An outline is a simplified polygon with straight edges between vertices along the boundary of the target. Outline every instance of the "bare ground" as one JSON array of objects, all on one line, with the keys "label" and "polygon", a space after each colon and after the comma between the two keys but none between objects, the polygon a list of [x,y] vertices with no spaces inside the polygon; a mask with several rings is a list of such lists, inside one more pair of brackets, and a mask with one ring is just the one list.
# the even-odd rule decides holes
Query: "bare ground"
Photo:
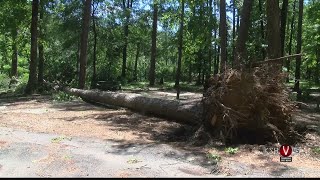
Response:
[{"label": "bare ground", "polygon": [[[238,145],[239,150],[233,156],[224,151],[224,147],[217,143],[209,146],[201,147],[193,147],[188,144],[188,136],[182,136],[181,130],[183,125],[159,118],[143,115],[124,109],[110,109],[95,106],[79,101],[60,103],[54,102],[47,96],[28,97],[0,99],[0,128],[5,128],[0,130],[0,156],[10,148],[10,141],[17,143],[18,139],[10,139],[8,133],[15,133],[22,136],[20,141],[28,141],[36,143],[29,139],[35,136],[48,136],[49,140],[44,146],[46,150],[43,155],[43,159],[38,161],[44,161],[52,166],[58,162],[57,166],[64,164],[65,176],[108,176],[124,177],[147,176],[169,177],[176,176],[237,176],[292,177],[320,177],[320,156],[312,151],[315,147],[320,147],[319,136],[319,129],[320,115],[316,112],[304,111],[297,113],[296,120],[303,124],[307,125],[314,130],[305,133],[306,141],[295,146],[300,148],[300,152],[293,155],[293,163],[280,163],[278,154],[264,153],[265,147],[272,147],[280,145]],[[72,167],[81,166],[84,160],[74,161],[68,161],[67,165],[56,157],[59,150],[71,144],[55,143],[60,141],[59,137],[71,137],[77,139],[76,143],[93,140],[95,144],[79,144],[92,155],[95,151],[100,152],[101,149],[91,149],[85,148],[97,144],[105,143],[106,146],[114,142],[118,152],[133,147],[143,147],[145,154],[139,154],[143,157],[150,156],[151,161],[146,161],[151,170],[147,172],[143,171],[138,174],[136,170],[124,168],[110,166],[103,167],[96,165],[100,173],[79,171]],[[170,173],[159,172],[151,167],[157,167],[156,161],[161,161],[166,159],[162,156],[153,155],[156,150],[161,154],[169,154],[169,158],[176,160],[176,169],[169,167]],[[15,176],[11,170],[11,175],[2,172],[10,166],[9,162],[0,161],[0,176]],[[29,174],[33,176],[59,176],[59,173],[54,173],[48,170],[37,174]],[[212,164],[212,158],[207,157],[208,153],[221,157],[221,161]],[[122,156],[129,155],[125,153],[120,157],[107,154],[108,158],[125,161]],[[85,164],[90,165],[89,171],[95,171],[93,160],[88,160]],[[160,92],[155,92],[159,97],[165,95]],[[171,98],[172,94],[168,93],[166,98]],[[186,161],[192,164],[178,164]],[[26,133],[35,133],[32,135],[26,135]],[[189,97],[195,97],[194,93]],[[101,156],[96,159],[101,160]],[[30,175],[26,173],[24,177]]]}]

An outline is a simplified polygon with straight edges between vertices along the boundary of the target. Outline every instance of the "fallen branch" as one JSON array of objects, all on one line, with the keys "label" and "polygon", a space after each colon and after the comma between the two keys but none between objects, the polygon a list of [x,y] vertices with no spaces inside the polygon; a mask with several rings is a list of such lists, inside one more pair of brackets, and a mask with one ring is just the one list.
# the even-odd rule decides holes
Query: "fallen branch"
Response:
[{"label": "fallen branch", "polygon": [[284,59],[300,56],[302,56],[302,54],[292,54],[294,55],[290,55],[282,57],[272,59],[268,59],[263,61],[255,62],[252,63],[251,67],[254,67],[259,66],[264,64],[273,63],[279,63],[279,64],[283,62],[282,60]]}]

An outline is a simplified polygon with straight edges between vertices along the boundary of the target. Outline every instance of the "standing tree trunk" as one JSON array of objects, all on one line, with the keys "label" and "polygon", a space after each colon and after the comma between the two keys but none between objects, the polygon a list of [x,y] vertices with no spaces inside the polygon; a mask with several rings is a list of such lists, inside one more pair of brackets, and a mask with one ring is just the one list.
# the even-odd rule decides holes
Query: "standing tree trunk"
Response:
[{"label": "standing tree trunk", "polygon": [[17,29],[16,29],[12,31],[12,56],[11,73],[11,77],[15,76],[16,78],[17,74],[18,60],[17,39],[17,33],[18,35]]},{"label": "standing tree trunk", "polygon": [[79,83],[79,87],[80,89],[84,89],[85,87],[86,73],[87,57],[87,53],[88,39],[89,29],[91,10],[91,0],[85,0],[84,5],[83,17],[82,28],[81,40],[80,57],[80,66]]},{"label": "standing tree trunk", "polygon": [[190,62],[189,61],[188,74],[188,83],[191,83],[192,81],[192,64],[191,60],[189,60]]},{"label": "standing tree trunk", "polygon": [[32,13],[31,32],[31,49],[30,56],[29,73],[29,77],[27,85],[25,91],[26,94],[31,94],[35,92],[37,88],[37,41],[38,31],[37,33],[38,18],[39,0],[33,0],[32,3]]},{"label": "standing tree trunk", "polygon": [[128,44],[129,26],[129,21],[131,12],[132,4],[133,0],[123,0],[123,7],[125,15],[126,19],[125,17],[124,34],[124,38],[123,55],[122,69],[122,73],[121,75],[124,80],[126,77],[126,72],[127,66],[126,68],[127,60],[127,48]]},{"label": "standing tree trunk", "polygon": [[76,71],[76,76],[79,77],[80,75],[80,38],[78,38],[77,47],[77,59],[76,68],[77,66]]},{"label": "standing tree trunk", "polygon": [[235,64],[236,68],[240,68],[240,65],[245,57],[246,49],[245,43],[246,43],[248,36],[249,29],[250,25],[250,16],[252,8],[254,1],[252,0],[244,0],[243,9],[242,7],[241,16],[241,20],[239,34],[236,46],[235,60]]},{"label": "standing tree trunk", "polygon": [[[302,39],[302,27],[303,9],[303,0],[299,0],[299,15],[298,24],[297,41],[297,45],[296,54],[300,54],[301,53]],[[294,91],[295,89],[298,93],[297,94],[297,98],[298,100],[301,99],[301,93],[299,84],[300,80],[300,76],[301,60],[301,56],[297,56],[296,59],[296,65],[295,78],[295,82]]]},{"label": "standing tree trunk", "polygon": [[220,60],[219,56],[221,48],[220,47],[219,45],[217,48],[217,54],[215,62],[216,60],[216,67],[214,71],[214,74],[218,74],[219,72],[219,68]]},{"label": "standing tree trunk", "polygon": [[[217,48],[217,35],[218,27],[216,22],[214,25],[214,37],[215,41],[214,50],[215,54],[214,61],[214,75],[218,73],[219,67],[219,48]],[[216,10],[217,6],[216,0],[214,0],[214,16],[217,21],[217,14],[216,16],[217,8]]]},{"label": "standing tree trunk", "polygon": [[235,50],[235,46],[236,30],[236,7],[235,0],[233,0],[233,16],[232,21],[233,23],[232,27],[233,26],[232,36],[233,34],[232,43],[232,49],[233,47],[232,54],[232,59],[233,59],[232,63],[232,67],[234,66],[235,54],[236,53]]},{"label": "standing tree trunk", "polygon": [[[265,40],[265,36],[264,25],[264,21],[262,17],[260,20],[260,22],[261,38],[264,43]],[[262,45],[261,50],[262,54],[262,58],[265,59],[266,57],[266,52],[264,47]],[[262,3],[261,1],[263,0],[259,0],[259,10],[260,14],[263,14],[262,7]]]},{"label": "standing tree trunk", "polygon": [[137,43],[137,48],[135,60],[134,71],[134,81],[137,81],[138,80],[137,76],[137,72],[138,62],[140,50],[140,42]]},{"label": "standing tree trunk", "polygon": [[[293,4],[293,13],[291,23],[290,30],[291,28],[290,32],[290,36],[289,43],[288,52],[290,56],[292,53],[292,44],[293,38],[294,28],[295,30],[294,25],[295,18],[296,8],[296,0],[295,0]],[[286,61],[287,72],[289,73],[291,68],[290,67],[290,62],[291,61],[287,60]],[[287,79],[287,82],[289,82],[289,76]]]},{"label": "standing tree trunk", "polygon": [[319,54],[320,48],[320,44],[318,44],[316,50],[315,55],[316,53],[316,62],[315,77],[315,83],[318,84],[319,84],[319,75],[320,61],[319,63],[320,59],[320,52]]},{"label": "standing tree trunk", "polygon": [[45,25],[43,21],[43,17],[45,9],[44,5],[45,5],[43,0],[41,0],[40,3],[40,15],[39,32],[39,40],[38,44],[39,54],[38,75],[38,83],[40,87],[42,86],[44,77],[44,27]]},{"label": "standing tree trunk", "polygon": [[280,18],[279,0],[267,0],[267,34],[268,48],[267,53],[268,51],[268,58],[273,59],[273,58],[277,58],[281,56],[281,49],[280,44],[281,46],[280,37],[280,21],[279,16]]},{"label": "standing tree trunk", "polygon": [[220,0],[220,32],[220,36],[221,56],[220,72],[224,72],[225,68],[226,68],[227,58],[227,35],[226,18],[226,0]]},{"label": "standing tree trunk", "polygon": [[153,21],[152,39],[151,56],[150,66],[149,75],[149,84],[150,86],[154,86],[155,82],[155,73],[156,55],[156,45],[157,33],[157,29],[158,11],[158,5],[156,1],[155,0],[153,6],[154,4]]},{"label": "standing tree trunk", "polygon": [[94,39],[93,56],[93,72],[91,84],[91,88],[95,88],[96,84],[96,69],[97,53],[97,33],[95,17],[95,13],[96,7],[93,6],[92,17],[93,29]]},{"label": "standing tree trunk", "polygon": [[283,2],[281,12],[281,25],[280,29],[281,45],[281,57],[285,56],[284,55],[285,39],[285,32],[287,16],[288,6],[288,0],[283,0]]},{"label": "standing tree trunk", "polygon": [[210,75],[211,74],[212,64],[212,38],[213,22],[212,5],[213,0],[209,0],[209,23],[208,40],[208,49],[209,47],[208,52],[209,50],[208,54],[209,70],[206,72]]},{"label": "standing tree trunk", "polygon": [[180,83],[181,65],[182,58],[183,44],[183,35],[184,17],[184,0],[181,0],[181,10],[180,23],[179,40],[178,57],[178,64],[176,76],[175,86],[177,90],[177,97],[175,98],[179,99],[180,91]]}]

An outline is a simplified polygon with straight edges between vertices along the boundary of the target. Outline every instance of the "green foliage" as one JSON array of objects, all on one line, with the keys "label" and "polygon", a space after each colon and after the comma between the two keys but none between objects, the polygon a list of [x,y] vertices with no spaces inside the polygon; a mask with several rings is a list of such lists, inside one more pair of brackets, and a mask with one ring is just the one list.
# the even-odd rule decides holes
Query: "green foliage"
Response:
[{"label": "green foliage", "polygon": [[28,73],[24,73],[20,79],[18,79],[18,83],[15,88],[14,91],[16,94],[24,94],[24,91],[27,85],[28,80],[29,76],[29,74]]},{"label": "green foliage", "polygon": [[238,148],[237,148],[227,147],[229,148],[225,148],[225,152],[232,155],[237,153],[238,152]]},{"label": "green foliage", "polygon": [[[133,86],[134,68],[137,52],[139,52],[137,59],[137,80],[143,82],[148,80],[150,57],[152,22],[152,1],[136,0],[129,11],[123,12],[122,1],[118,0],[114,1],[96,0],[93,2],[97,36],[96,63],[97,81],[120,81],[124,85]],[[44,1],[44,18],[38,21],[45,34],[38,40],[44,44],[45,64],[44,78],[50,82],[56,80],[70,86],[77,86],[79,70],[78,65],[83,5],[82,1],[70,1],[64,0],[54,1]],[[212,10],[217,10],[210,15],[210,6],[207,1],[187,0],[184,19],[183,50],[181,77],[182,82],[191,80],[192,84],[198,78],[202,81],[203,74],[212,74],[215,56],[219,57],[218,47],[220,43],[219,38],[219,1],[212,1],[217,4]],[[30,39],[31,1],[26,0],[18,1],[0,1],[0,73],[9,76],[11,69],[12,45],[16,41],[18,50],[18,76],[22,77],[15,91],[22,93],[27,81],[23,80],[29,70],[30,48]],[[156,83],[163,77],[165,84],[158,88],[173,89],[172,83],[175,79],[178,54],[178,41],[180,18],[179,13],[181,8],[178,2],[170,0],[160,2],[159,9],[157,41]],[[320,2],[313,0],[305,2],[303,22],[303,44],[302,79],[307,77],[307,68],[315,81],[317,72],[320,48],[320,16],[319,12]],[[251,17],[251,24],[246,48],[248,57],[245,63],[262,59],[262,47],[266,48],[266,36],[262,37],[260,23],[266,24],[266,1],[262,1],[262,13],[259,9],[259,1],[255,1]],[[228,44],[228,64],[230,64],[233,57],[232,53],[234,44],[232,30],[232,20],[231,16],[233,5],[227,1]],[[87,71],[87,87],[90,83],[93,72],[93,24],[91,24],[89,36]],[[126,79],[120,78],[122,65],[123,46],[127,42],[127,60]],[[125,39],[124,34],[125,14],[130,12],[129,25],[129,37]],[[193,86],[185,83],[181,83],[181,90],[199,91],[200,86]],[[293,0],[289,0],[287,26],[292,19]],[[295,16],[292,52],[295,52],[297,19]],[[244,0],[236,1],[236,13],[241,12]],[[286,28],[286,54],[288,51],[290,28]],[[0,78],[0,88],[5,86],[7,79]],[[293,76],[295,66],[293,58],[291,65],[291,76]],[[211,69],[209,69],[209,52],[211,52]],[[17,31],[17,38],[13,37]],[[236,31],[235,42],[238,35]]]},{"label": "green foliage", "polygon": [[315,153],[320,155],[320,147],[314,147],[313,149],[312,147],[312,151]]},{"label": "green foliage", "polygon": [[221,161],[222,157],[221,159],[221,156],[211,153],[207,153],[207,158],[211,160],[217,161],[217,162]]},{"label": "green foliage", "polygon": [[3,74],[0,73],[0,93],[2,91],[6,91],[7,90],[9,85],[10,79],[7,75]]},{"label": "green foliage", "polygon": [[60,102],[67,101],[71,101],[77,99],[77,97],[70,95],[62,91],[60,91],[58,92],[53,94],[52,97],[53,95],[53,100],[56,101]]}]

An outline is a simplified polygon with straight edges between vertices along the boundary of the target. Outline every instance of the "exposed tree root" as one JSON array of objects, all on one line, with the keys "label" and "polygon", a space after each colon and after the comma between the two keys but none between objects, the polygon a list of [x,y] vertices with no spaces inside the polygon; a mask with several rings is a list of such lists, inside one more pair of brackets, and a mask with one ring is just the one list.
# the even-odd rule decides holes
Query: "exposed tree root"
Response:
[{"label": "exposed tree root", "polygon": [[297,137],[293,135],[294,133],[292,119],[291,115],[295,108],[294,104],[290,101],[288,92],[283,82],[285,76],[281,73],[275,73],[271,66],[264,65],[264,66],[254,68],[253,72],[248,72],[230,69],[219,75],[210,78],[208,83],[209,85],[204,95],[203,103],[204,107],[204,122],[209,126],[210,132],[227,143],[236,143],[240,142],[247,143],[264,143],[268,141],[279,142],[287,142],[291,140],[290,138]]}]

